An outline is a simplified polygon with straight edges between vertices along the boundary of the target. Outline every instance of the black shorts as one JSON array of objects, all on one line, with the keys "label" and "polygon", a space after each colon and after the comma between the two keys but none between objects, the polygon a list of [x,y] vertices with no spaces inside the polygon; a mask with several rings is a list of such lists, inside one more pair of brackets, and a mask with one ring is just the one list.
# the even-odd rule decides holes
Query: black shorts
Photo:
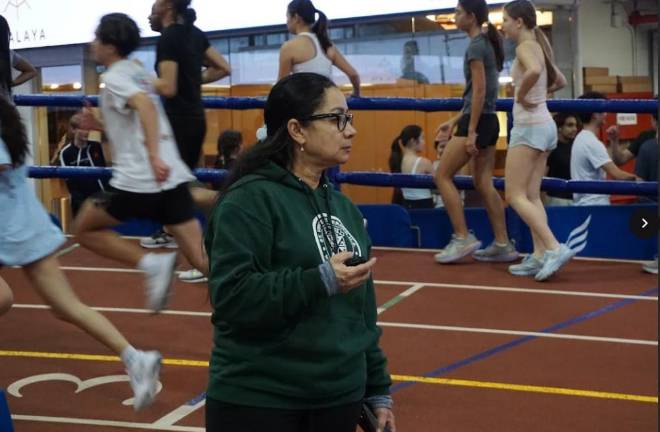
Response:
[{"label": "black shorts", "polygon": [[191,115],[167,114],[169,119],[181,158],[188,167],[192,170],[196,168],[199,164],[203,144],[206,132],[206,119],[204,115]]},{"label": "black shorts", "polygon": [[[500,130],[499,121],[495,113],[486,113],[481,115],[476,130],[477,134],[477,138],[476,142],[478,147],[484,149],[496,145],[499,135]],[[458,137],[467,137],[470,120],[470,114],[464,114],[459,121],[457,125],[457,129],[454,135]]]},{"label": "black shorts", "polygon": [[96,205],[104,208],[109,215],[122,222],[131,219],[148,219],[164,225],[176,225],[194,219],[194,204],[187,183],[183,183],[172,189],[155,193],[138,193],[120,190],[115,188],[95,195],[93,201]]}]

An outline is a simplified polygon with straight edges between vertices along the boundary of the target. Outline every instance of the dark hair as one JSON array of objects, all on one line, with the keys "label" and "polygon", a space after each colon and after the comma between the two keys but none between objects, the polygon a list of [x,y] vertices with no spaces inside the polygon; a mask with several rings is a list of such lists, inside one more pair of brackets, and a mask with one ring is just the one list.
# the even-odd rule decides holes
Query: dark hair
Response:
[{"label": "dark hair", "polygon": [[[606,95],[602,93],[593,91],[588,91],[577,98],[580,99],[607,99]],[[591,120],[594,112],[582,112],[578,114],[578,119],[584,124],[588,124]]]},{"label": "dark hair", "polygon": [[104,44],[109,44],[114,46],[117,50],[120,56],[126,57],[130,54],[139,46],[140,40],[140,31],[135,21],[125,14],[121,13],[112,13],[103,16],[100,21],[95,33],[98,40]]},{"label": "dark hair", "polygon": [[489,20],[489,10],[485,0],[459,0],[459,4],[466,12],[474,15],[479,26],[486,22],[488,27],[487,36],[493,48],[496,59],[497,70],[500,71],[503,69],[504,57],[504,51],[501,36],[493,24]]},{"label": "dark hair", "polygon": [[389,160],[390,173],[401,173],[401,165],[403,158],[402,147],[405,147],[411,139],[419,139],[422,133],[422,128],[417,125],[409,125],[404,127],[398,137],[395,138],[391,146],[391,154]]},{"label": "dark hair", "polygon": [[192,8],[187,8],[182,15],[184,20],[185,24],[189,26],[192,26],[197,19],[197,15],[195,10]]},{"label": "dark hair", "polygon": [[0,135],[5,144],[7,145],[13,166],[16,167],[23,164],[29,151],[29,147],[24,125],[15,106],[4,97],[0,96]]},{"label": "dark hair", "polygon": [[11,32],[7,20],[0,14],[0,88],[5,88],[8,95],[11,95],[12,81],[13,83],[10,53],[10,45],[9,41]]},{"label": "dark hair", "polygon": [[554,54],[550,43],[544,33],[537,25],[536,10],[534,4],[528,0],[514,0],[504,6],[508,15],[514,19],[521,19],[526,27],[534,32],[537,41],[542,49],[545,61],[547,77],[547,84],[548,88],[554,84],[557,78],[557,73],[554,64]]},{"label": "dark hair", "polygon": [[574,113],[564,112],[559,112],[554,115],[553,118],[558,129],[564,126],[566,122],[569,118],[575,118],[577,123],[579,123],[579,117],[578,115]]},{"label": "dark hair", "polygon": [[293,162],[294,142],[288,133],[287,125],[290,119],[297,119],[305,124],[302,120],[312,115],[324,101],[326,89],[337,87],[331,80],[324,76],[313,73],[296,73],[283,78],[270,91],[264,110],[265,121],[267,129],[267,138],[258,142],[242,153],[236,161],[221,189],[225,191],[241,178],[264,166],[269,162],[273,162],[286,169],[290,169]]},{"label": "dark hair", "polygon": [[[288,5],[287,11],[291,16],[296,15],[300,16],[305,23],[311,26],[312,31],[315,33],[320,43],[323,50],[327,51],[333,44],[328,35],[328,21],[326,15],[321,11],[316,8],[310,0],[293,0]],[[315,19],[315,14],[318,14],[318,20]]]},{"label": "dark hair", "polygon": [[229,129],[224,131],[218,138],[217,144],[218,154],[219,157],[222,157],[223,162],[221,168],[224,168],[224,166],[231,157],[232,153],[234,153],[240,146],[242,142],[243,138],[241,132],[234,130]]}]

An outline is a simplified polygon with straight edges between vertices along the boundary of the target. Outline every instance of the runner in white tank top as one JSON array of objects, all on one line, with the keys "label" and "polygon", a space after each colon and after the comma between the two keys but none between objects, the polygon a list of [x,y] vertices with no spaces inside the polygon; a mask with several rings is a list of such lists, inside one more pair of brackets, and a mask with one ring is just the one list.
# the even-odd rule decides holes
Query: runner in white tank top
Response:
[{"label": "runner in white tank top", "polygon": [[292,72],[295,73],[300,73],[304,72],[315,73],[331,78],[332,76],[332,62],[324,53],[317,37],[314,33],[302,32],[297,35],[300,36],[306,37],[312,40],[317,54],[311,59],[304,62],[293,65]]},{"label": "runner in white tank top", "polygon": [[360,93],[360,78],[358,73],[346,59],[329,38],[327,28],[327,19],[324,13],[315,8],[310,0],[295,0],[290,2],[287,8],[287,28],[293,35],[305,37],[295,37],[282,45],[280,52],[278,80],[292,73],[309,72],[317,73],[332,79],[332,65],[336,66],[339,70],[346,74],[353,86],[352,96],[358,97]]}]

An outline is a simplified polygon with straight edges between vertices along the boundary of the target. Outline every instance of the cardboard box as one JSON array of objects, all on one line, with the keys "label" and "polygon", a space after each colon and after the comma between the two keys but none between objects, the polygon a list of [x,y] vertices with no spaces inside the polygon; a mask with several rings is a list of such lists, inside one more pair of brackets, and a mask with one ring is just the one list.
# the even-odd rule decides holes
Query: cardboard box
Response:
[{"label": "cardboard box", "polygon": [[600,84],[598,85],[586,85],[585,87],[585,91],[591,91],[603,93],[617,93],[618,91],[618,87],[616,84],[612,85]]},{"label": "cardboard box", "polygon": [[618,85],[618,76],[586,76],[584,83],[586,85]]},{"label": "cardboard box", "polygon": [[645,84],[651,86],[652,86],[652,82],[651,77],[647,76],[620,76],[618,78],[619,80],[619,84],[623,85],[624,84]]},{"label": "cardboard box", "polygon": [[583,74],[586,79],[586,77],[597,76],[605,76],[609,75],[609,68],[597,67],[584,67],[583,70]]},{"label": "cardboard box", "polygon": [[640,84],[620,84],[620,92],[625,93],[634,93],[649,92],[653,92],[653,87],[650,82],[645,84],[644,83]]}]

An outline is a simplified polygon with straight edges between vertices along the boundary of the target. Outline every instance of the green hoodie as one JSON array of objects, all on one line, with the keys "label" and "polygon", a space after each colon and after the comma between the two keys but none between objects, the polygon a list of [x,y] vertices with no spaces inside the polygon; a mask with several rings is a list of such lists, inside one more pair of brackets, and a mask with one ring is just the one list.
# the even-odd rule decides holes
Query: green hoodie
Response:
[{"label": "green hoodie", "polygon": [[373,279],[346,294],[329,296],[317,267],[332,255],[333,234],[323,226],[328,227],[327,210],[330,206],[336,241],[340,250],[352,251],[366,258],[370,252],[370,242],[360,213],[348,199],[324,179],[315,191],[285,169],[271,163],[234,183],[210,218],[206,241],[210,264],[209,287],[213,309],[214,343],[211,357],[208,396],[222,402],[249,406],[288,409],[307,409],[335,406],[359,401],[364,397],[389,394],[390,377],[386,367],[386,359],[378,344],[381,332],[376,323],[377,317]]}]

